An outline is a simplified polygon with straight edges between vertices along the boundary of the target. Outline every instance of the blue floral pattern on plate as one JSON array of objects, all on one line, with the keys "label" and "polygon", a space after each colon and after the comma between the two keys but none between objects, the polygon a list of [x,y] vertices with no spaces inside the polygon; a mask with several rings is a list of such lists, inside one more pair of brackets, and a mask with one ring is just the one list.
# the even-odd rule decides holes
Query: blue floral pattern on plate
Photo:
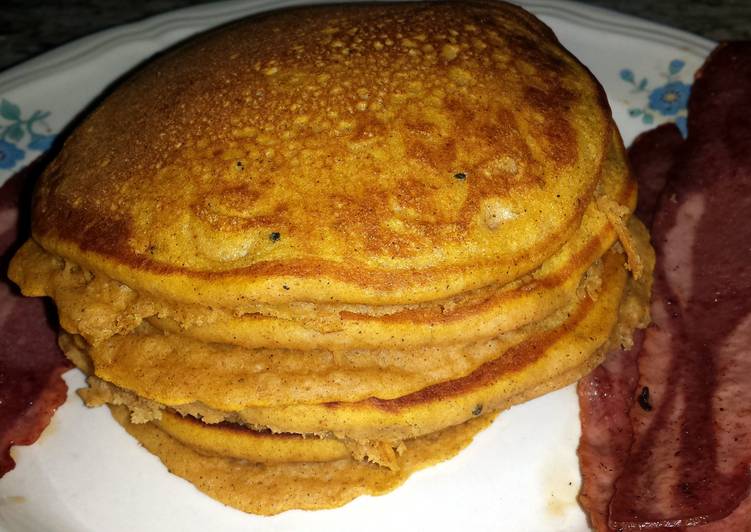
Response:
[{"label": "blue floral pattern on plate", "polygon": [[23,114],[19,106],[6,99],[1,99],[0,104],[0,170],[9,170],[14,168],[25,158],[27,150],[44,151],[49,149],[55,137],[51,132],[51,128],[44,120],[51,114],[46,111],[36,110],[27,118],[23,118]]},{"label": "blue floral pattern on plate", "polygon": [[628,110],[630,117],[639,117],[644,124],[649,125],[654,123],[656,116],[669,117],[674,117],[674,121],[685,138],[687,134],[687,123],[686,119],[688,102],[691,86],[678,78],[686,63],[679,59],[674,59],[669,63],[667,71],[662,74],[667,80],[664,84],[654,87],[650,85],[650,81],[645,77],[638,81],[634,72],[629,68],[622,69],[619,73],[621,80],[633,86],[632,93],[644,93],[647,97],[647,102],[641,107],[632,107]]}]

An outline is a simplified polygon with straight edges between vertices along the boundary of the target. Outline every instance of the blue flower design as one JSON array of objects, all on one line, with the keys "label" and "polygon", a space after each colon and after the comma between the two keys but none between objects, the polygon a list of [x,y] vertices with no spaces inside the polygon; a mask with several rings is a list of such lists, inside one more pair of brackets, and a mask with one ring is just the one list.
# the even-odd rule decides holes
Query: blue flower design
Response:
[{"label": "blue flower design", "polygon": [[651,125],[661,117],[673,117],[677,126],[685,137],[687,133],[686,115],[691,86],[679,80],[678,78],[686,63],[679,59],[673,59],[669,64],[667,69],[663,75],[667,80],[665,84],[651,89],[649,80],[645,77],[639,78],[631,69],[625,68],[619,71],[619,77],[626,83],[632,86],[631,94],[645,94],[647,102],[641,105],[629,108],[628,112],[631,117],[640,119],[644,125]]},{"label": "blue flower design", "polygon": [[47,151],[51,146],[55,138],[55,135],[33,135],[27,147],[34,150],[43,151]]},{"label": "blue flower design", "polygon": [[18,162],[24,158],[24,151],[18,148],[14,145],[4,140],[0,140],[0,169],[12,169]]},{"label": "blue flower design", "polygon": [[51,146],[55,138],[50,127],[45,120],[51,113],[47,111],[37,110],[28,115],[24,113],[19,105],[5,98],[0,98],[0,175],[6,173],[15,168],[25,157],[28,150],[47,151]]},{"label": "blue flower design", "polygon": [[682,110],[686,108],[690,93],[690,86],[680,81],[672,81],[664,85],[653,90],[649,96],[649,107],[665,116],[672,116],[677,114]]}]

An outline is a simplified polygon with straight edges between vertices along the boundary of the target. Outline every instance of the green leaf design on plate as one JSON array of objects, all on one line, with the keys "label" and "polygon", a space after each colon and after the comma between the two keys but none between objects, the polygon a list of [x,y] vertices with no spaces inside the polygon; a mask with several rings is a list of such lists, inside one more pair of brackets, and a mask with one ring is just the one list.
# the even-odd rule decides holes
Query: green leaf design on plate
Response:
[{"label": "green leaf design on plate", "polygon": [[25,119],[21,106],[6,98],[0,97],[0,175],[9,174],[22,163],[29,150],[33,150],[42,152],[49,150],[55,137],[45,119],[51,115],[49,111],[36,110]]},{"label": "green leaf design on plate", "polygon": [[12,103],[7,100],[3,99],[0,103],[0,116],[8,120],[16,121],[21,119],[21,112],[20,107]]},{"label": "green leaf design on plate", "polygon": [[9,126],[6,133],[8,138],[9,138],[13,141],[19,141],[23,138],[24,134],[24,130],[20,123],[16,123]]},{"label": "green leaf design on plate", "polygon": [[670,62],[669,67],[669,71],[670,75],[675,75],[679,73],[683,68],[685,66],[685,62],[681,60],[675,59]]}]

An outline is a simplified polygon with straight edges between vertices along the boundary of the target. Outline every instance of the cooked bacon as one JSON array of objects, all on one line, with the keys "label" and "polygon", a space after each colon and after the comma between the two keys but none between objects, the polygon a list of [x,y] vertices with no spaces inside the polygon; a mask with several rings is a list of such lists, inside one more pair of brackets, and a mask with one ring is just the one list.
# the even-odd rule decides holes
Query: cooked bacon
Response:
[{"label": "cooked bacon", "polygon": [[628,412],[633,402],[639,377],[637,363],[637,356],[642,345],[643,335],[640,331],[635,334],[633,347],[628,350],[616,350],[609,353],[604,362],[588,375],[579,381],[577,390],[579,395],[582,432],[578,452],[582,476],[582,487],[578,500],[589,516],[593,528],[598,531],[608,531],[608,507],[614,491],[615,482],[622,472],[632,441],[632,427]]},{"label": "cooked bacon", "polygon": [[[610,529],[608,525],[609,505],[615,489],[615,483],[622,473],[633,439],[633,432],[629,412],[642,391],[637,389],[639,378],[637,357],[643,341],[643,332],[636,331],[633,348],[626,350],[616,350],[609,353],[604,363],[579,382],[577,390],[579,397],[582,432],[578,450],[582,480],[579,502],[589,517],[592,528],[599,532],[606,532]],[[650,225],[660,196],[667,183],[669,172],[678,155],[684,140],[675,124],[664,124],[637,137],[629,149],[628,154],[633,174],[638,181],[639,197],[636,214],[645,224]]]},{"label": "cooked bacon", "polygon": [[[747,496],[744,500],[730,515],[720,520],[701,526],[678,529],[679,531],[690,532],[751,532],[751,496]],[[669,532],[675,532],[677,529],[669,529]]]},{"label": "cooked bacon", "polygon": [[651,226],[658,201],[669,178],[670,170],[678,158],[683,141],[680,131],[673,123],[667,123],[639,135],[628,149],[628,157],[633,174],[638,177],[639,190],[637,207],[635,213],[639,219],[643,221],[647,227]]},{"label": "cooked bacon", "polygon": [[[697,76],[689,105],[689,138],[683,144],[668,127],[642,135],[628,152],[643,195],[639,211],[648,221],[656,192],[664,188],[653,224],[653,241],[657,254],[652,310],[654,324],[648,329],[638,358],[639,384],[632,388],[634,366],[628,353],[617,355],[579,386],[582,415],[582,438],[579,451],[583,478],[581,501],[596,530],[695,530],[699,532],[751,532],[751,246],[751,118],[751,42],[719,46]],[[631,402],[631,427],[626,427],[615,396],[598,405],[589,391],[604,371],[610,380],[624,384],[613,389]],[[614,456],[630,446],[627,459]],[[615,478],[615,494],[607,505]],[[658,160],[664,154],[668,162]]]},{"label": "cooked bacon", "polygon": [[56,345],[56,334],[48,322],[45,304],[41,299],[22,298],[6,278],[7,263],[18,239],[19,198],[26,184],[23,173],[15,176],[0,188],[0,477],[15,466],[10,454],[10,447],[14,445],[26,445],[34,442],[48,424],[57,407],[65,400],[67,388],[60,375],[70,366]]},{"label": "cooked bacon", "polygon": [[694,526],[727,517],[748,495],[751,482],[751,230],[748,218],[751,207],[751,43],[721,46],[711,55],[694,84],[690,105],[689,132],[683,157],[673,170],[674,176],[666,188],[652,227],[657,259],[652,310],[654,325],[648,330],[639,360],[640,388],[649,387],[652,411],[633,406],[631,413],[635,439],[622,476],[618,479],[610,510],[611,527],[627,529],[663,526]]}]

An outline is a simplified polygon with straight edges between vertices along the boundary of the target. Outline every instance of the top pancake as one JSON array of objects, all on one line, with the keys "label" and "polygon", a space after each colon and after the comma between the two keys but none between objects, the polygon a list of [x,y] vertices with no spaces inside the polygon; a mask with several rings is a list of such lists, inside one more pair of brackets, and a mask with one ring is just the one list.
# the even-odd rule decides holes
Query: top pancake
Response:
[{"label": "top pancake", "polygon": [[288,10],[253,17],[199,37],[150,63],[118,88],[74,132],[42,178],[35,197],[33,236],[47,249],[145,292],[175,300],[231,306],[239,302],[331,301],[371,304],[406,304],[450,296],[491,283],[508,282],[537,267],[563,245],[577,227],[598,180],[611,125],[604,93],[586,69],[561,47],[549,29],[521,9],[497,2],[330,6]]}]

